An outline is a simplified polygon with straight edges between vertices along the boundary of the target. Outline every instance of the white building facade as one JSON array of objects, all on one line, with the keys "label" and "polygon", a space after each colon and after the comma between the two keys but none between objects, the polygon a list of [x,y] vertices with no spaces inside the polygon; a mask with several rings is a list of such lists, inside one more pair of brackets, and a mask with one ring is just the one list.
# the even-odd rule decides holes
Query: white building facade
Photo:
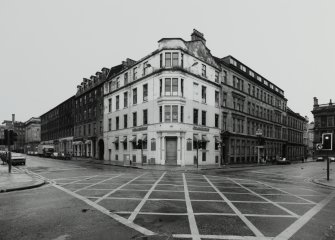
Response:
[{"label": "white building facade", "polygon": [[220,160],[220,93],[221,89],[220,80],[220,69],[207,48],[202,34],[194,30],[191,41],[185,41],[179,38],[164,38],[160,40],[158,49],[121,72],[107,79],[104,88],[104,121],[103,134],[105,147],[104,160],[114,160],[126,163],[170,165],[178,165],[182,166],[195,164],[204,165],[210,165],[219,164]]}]

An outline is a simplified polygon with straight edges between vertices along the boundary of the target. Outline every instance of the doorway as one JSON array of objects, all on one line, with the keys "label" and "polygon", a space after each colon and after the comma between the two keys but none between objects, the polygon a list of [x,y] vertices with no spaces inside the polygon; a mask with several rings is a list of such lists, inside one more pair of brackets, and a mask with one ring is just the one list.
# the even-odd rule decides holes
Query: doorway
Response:
[{"label": "doorway", "polygon": [[104,158],[104,143],[102,139],[100,139],[98,143],[99,153],[99,160],[103,160]]},{"label": "doorway", "polygon": [[166,137],[166,160],[165,164],[168,165],[177,165],[177,137]]}]

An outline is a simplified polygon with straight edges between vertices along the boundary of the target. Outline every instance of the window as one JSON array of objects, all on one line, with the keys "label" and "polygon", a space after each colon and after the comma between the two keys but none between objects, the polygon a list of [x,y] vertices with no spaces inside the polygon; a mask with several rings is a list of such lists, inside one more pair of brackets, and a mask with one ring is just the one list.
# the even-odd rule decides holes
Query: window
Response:
[{"label": "window", "polygon": [[223,92],[222,99],[222,105],[223,107],[227,107],[227,93],[225,92]]},{"label": "window", "polygon": [[143,111],[143,125],[144,125],[148,124],[148,110],[146,109],[144,110]]},{"label": "window", "polygon": [[184,65],[184,55],[185,54],[181,53],[181,66],[183,69]]},{"label": "window", "polygon": [[218,128],[219,126],[219,115],[217,114],[215,114],[215,127]]},{"label": "window", "polygon": [[184,106],[181,106],[180,109],[180,122],[182,122],[183,124],[184,120]]},{"label": "window", "polygon": [[129,127],[127,126],[128,120],[127,114],[124,114],[123,118],[124,122],[123,120],[124,124],[124,128],[125,128]]},{"label": "window", "polygon": [[242,65],[240,65],[240,69],[245,72],[246,72],[246,67]]},{"label": "window", "polygon": [[100,133],[104,132],[103,131],[103,125],[102,120],[98,123],[100,123]]},{"label": "window", "polygon": [[137,112],[133,112],[133,126],[136,127],[137,125]]},{"label": "window", "polygon": [[236,110],[243,112],[244,108],[244,100],[240,98],[236,97],[234,97],[233,100],[233,108]]},{"label": "window", "polygon": [[202,86],[202,103],[206,103],[206,87],[204,86]]},{"label": "window", "polygon": [[206,111],[202,111],[202,125],[206,126]]},{"label": "window", "polygon": [[162,122],[162,106],[160,106],[159,109],[159,122]]},{"label": "window", "polygon": [[254,77],[254,72],[253,72],[249,70],[249,75],[253,77]]},{"label": "window", "polygon": [[146,71],[147,67],[148,69],[148,62],[147,61],[143,63],[143,76],[145,76],[147,72]]},{"label": "window", "polygon": [[184,96],[184,79],[181,79],[181,94],[183,98]]},{"label": "window", "polygon": [[119,128],[119,117],[116,117],[116,130],[120,129]]},{"label": "window", "polygon": [[165,115],[165,122],[171,122],[171,106],[170,105],[166,105],[165,107],[164,105]]},{"label": "window", "polygon": [[133,72],[133,80],[136,80],[137,78],[137,67],[134,67]]},{"label": "window", "polygon": [[202,152],[202,162],[205,162],[206,160],[206,152]]},{"label": "window", "polygon": [[227,71],[224,70],[223,73],[223,83],[226,84],[227,84]]},{"label": "window", "polygon": [[177,78],[173,78],[172,81],[172,94],[173,96],[177,96],[178,94],[178,79]]},{"label": "window", "polygon": [[206,77],[206,65],[202,64],[202,76],[205,77]]},{"label": "window", "polygon": [[173,66],[178,66],[178,61],[179,63],[178,55],[180,54],[176,53],[173,53],[172,56],[172,66],[175,67]]},{"label": "window", "polygon": [[134,89],[133,90],[133,105],[137,104],[137,88],[136,88]]},{"label": "window", "polygon": [[215,106],[218,107],[219,107],[219,92],[217,91],[215,91]]},{"label": "window", "polygon": [[165,67],[171,67],[171,53],[165,53]]},{"label": "window", "polygon": [[120,109],[119,108],[119,96],[120,95],[116,96],[116,110]]},{"label": "window", "polygon": [[111,118],[109,118],[108,121],[108,131],[111,131],[112,129],[112,125]]},{"label": "window", "polygon": [[147,101],[148,99],[148,84],[144,84],[143,87],[143,102]]},{"label": "window", "polygon": [[198,125],[198,109],[193,109],[193,124]]},{"label": "window", "polygon": [[123,142],[123,149],[126,150],[127,150],[127,137],[124,137]]},{"label": "window", "polygon": [[172,108],[172,122],[178,122],[178,106],[177,105],[173,105]]},{"label": "window", "polygon": [[162,79],[160,79],[160,98],[162,95],[162,91],[163,93],[162,86]]},{"label": "window", "polygon": [[120,82],[119,77],[117,77],[116,82],[116,88],[118,89],[120,86]]},{"label": "window", "polygon": [[93,134],[96,134],[96,123],[93,123]]},{"label": "window", "polygon": [[215,71],[215,82],[218,83],[219,83],[219,72],[217,71]]},{"label": "window", "polygon": [[124,75],[124,85],[128,84],[128,73],[127,71]]},{"label": "window", "polygon": [[163,66],[163,54],[161,52],[160,57],[160,68],[164,67]]},{"label": "window", "polygon": [[255,86],[252,86],[252,96],[255,96]]},{"label": "window", "polygon": [[165,95],[171,95],[171,78],[165,78]]},{"label": "window", "polygon": [[124,108],[127,108],[128,106],[128,92],[125,92],[124,95]]},{"label": "window", "polygon": [[223,113],[222,116],[222,130],[227,130],[227,115]]},{"label": "window", "polygon": [[151,141],[151,151],[156,151],[156,142],[155,138],[152,138]]}]

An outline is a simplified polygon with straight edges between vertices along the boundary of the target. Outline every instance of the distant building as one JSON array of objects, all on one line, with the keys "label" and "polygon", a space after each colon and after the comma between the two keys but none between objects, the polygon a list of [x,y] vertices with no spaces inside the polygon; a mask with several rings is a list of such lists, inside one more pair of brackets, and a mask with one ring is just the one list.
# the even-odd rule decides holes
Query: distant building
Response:
[{"label": "distant building", "polygon": [[2,124],[4,124],[6,129],[10,129],[15,130],[13,131],[17,133],[17,140],[12,147],[12,149],[11,150],[15,152],[19,152],[23,153],[24,151],[25,139],[25,125],[24,123],[19,121],[15,121],[15,117],[13,118],[14,122],[14,126],[12,120],[4,120]]},{"label": "distant building", "polygon": [[308,145],[307,143],[308,148],[308,152],[309,156],[313,156],[314,152],[314,148],[313,144],[314,138],[314,122],[312,122],[308,124]]},{"label": "distant building", "polygon": [[322,134],[325,133],[335,133],[335,106],[332,102],[331,99],[328,104],[320,104],[319,105],[318,100],[315,96],[314,99],[314,103],[312,112],[314,116],[314,139],[313,143],[315,151],[314,152],[314,156],[316,157],[321,156],[325,156],[328,154],[335,156],[334,142],[334,138],[333,141],[333,150],[331,151],[322,151],[316,150],[315,145],[322,142]]},{"label": "distant building", "polygon": [[74,95],[57,106],[40,116],[41,122],[41,143],[44,144],[53,145],[55,148],[55,152],[66,154],[72,154],[73,150],[72,144],[73,140],[74,128],[74,110]]},{"label": "distant building", "polygon": [[33,117],[26,121],[25,124],[25,153],[33,152],[37,152],[38,151],[37,148],[39,144],[41,141],[41,121],[39,117]]}]

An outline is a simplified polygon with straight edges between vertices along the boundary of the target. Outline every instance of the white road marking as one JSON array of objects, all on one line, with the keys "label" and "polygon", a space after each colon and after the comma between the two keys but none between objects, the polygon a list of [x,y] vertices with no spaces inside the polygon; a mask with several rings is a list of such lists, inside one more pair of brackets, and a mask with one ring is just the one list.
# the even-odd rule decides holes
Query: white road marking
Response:
[{"label": "white road marking", "polygon": [[289,210],[275,202],[261,195],[246,187],[241,184],[240,184],[232,179],[231,180],[239,185],[243,188],[247,190],[255,195],[272,204],[283,210],[293,216],[297,218],[300,216],[295,213]]},{"label": "white road marking", "polygon": [[234,205],[225,195],[220,192],[208,178],[204,175],[203,176],[213,188],[221,197],[221,198],[225,200],[225,201],[230,207],[238,216],[248,227],[256,236],[257,237],[264,237],[264,236],[249,220],[240,212],[238,208],[234,206]]},{"label": "white road marking", "polygon": [[184,173],[182,173],[183,177],[184,188],[186,205],[187,209],[189,225],[190,227],[192,238],[194,240],[201,240],[200,235],[199,237],[199,232],[195,218],[189,194],[188,189],[186,178]]},{"label": "white road marking", "polygon": [[52,185],[56,188],[57,188],[62,191],[67,193],[72,196],[80,200],[81,200],[92,207],[98,210],[104,214],[109,216],[116,220],[117,221],[143,234],[148,235],[154,235],[155,233],[132,222],[120,216],[109,211],[103,207],[76,193],[70,191],[62,187],[55,184]]},{"label": "white road marking", "polygon": [[114,193],[130,183],[143,176],[147,174],[148,173],[145,173],[141,175],[136,177],[131,180],[127,182],[115,189],[101,197],[97,200],[96,199],[95,203],[99,203],[102,200]]},{"label": "white road marking", "polygon": [[274,240],[286,240],[293,236],[297,231],[301,228],[315,215],[325,206],[335,197],[335,192],[333,192],[333,193],[329,195],[322,201],[315,206],[304,214],[303,216],[296,221],[281,233],[274,238]]},{"label": "white road marking", "polygon": [[148,199],[150,195],[153,191],[157,185],[159,183],[166,173],[165,171],[158,180],[154,183],[150,189],[143,198],[142,200],[137,206],[133,212],[129,217],[128,220],[132,222],[134,221],[137,215],[140,211],[143,206]]},{"label": "white road marking", "polygon": [[[304,201],[314,204],[316,204],[316,203],[310,200],[306,199],[302,197],[288,192],[283,190],[269,185],[270,184],[262,183],[263,184],[268,187],[272,187],[270,188],[280,191],[284,193],[295,197]],[[260,183],[262,182],[256,181]]]},{"label": "white road marking", "polygon": [[125,174],[120,174],[115,176],[114,176],[100,181],[89,185],[75,190],[74,192],[76,192],[87,189],[90,187],[100,184],[109,180],[112,180],[113,179],[121,176]]},{"label": "white road marking", "polygon": [[[270,237],[266,237],[262,236],[260,237],[248,236],[244,236],[226,235],[200,235],[198,236],[202,239],[216,239],[233,240],[271,240],[274,238]],[[178,238],[188,238],[186,239],[192,238],[192,235],[190,234],[173,234],[173,237]]]}]

